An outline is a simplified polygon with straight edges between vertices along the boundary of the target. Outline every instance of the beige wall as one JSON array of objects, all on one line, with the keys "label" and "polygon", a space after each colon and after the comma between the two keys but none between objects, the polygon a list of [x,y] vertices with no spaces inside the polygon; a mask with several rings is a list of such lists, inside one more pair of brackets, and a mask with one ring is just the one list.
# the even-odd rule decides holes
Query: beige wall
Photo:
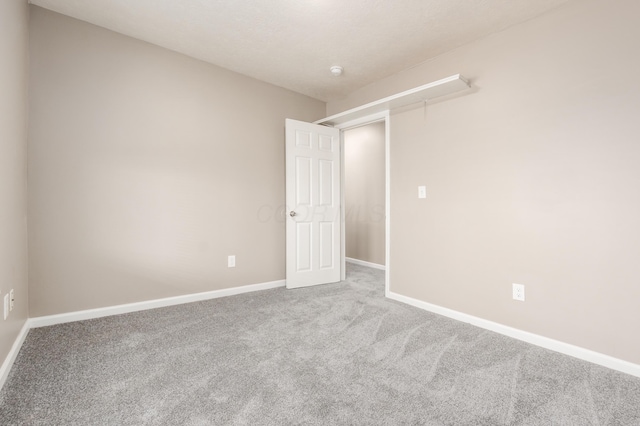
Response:
[{"label": "beige wall", "polygon": [[383,265],[385,264],[385,126],[383,121],[344,131],[345,195],[345,227],[346,253],[347,257]]},{"label": "beige wall", "polygon": [[[31,7],[31,116],[29,154],[30,258],[31,316],[61,313],[284,279],[284,221],[279,208],[284,202],[284,121],[286,117],[309,121],[324,117],[325,103],[34,6]],[[237,268],[227,268],[227,255],[236,255]]]},{"label": "beige wall", "polygon": [[[474,93],[391,116],[391,291],[640,364],[640,341],[635,336],[640,319],[640,132],[640,55],[639,1],[629,0],[571,2],[556,11],[474,43],[365,88],[342,101],[328,105],[328,114],[459,72],[470,78],[475,89]],[[511,283],[526,284],[526,303],[511,300]],[[427,185],[428,199],[417,200],[416,186]]]},{"label": "beige wall", "polygon": [[[27,205],[26,172],[28,57],[28,6],[26,0],[2,0],[0,4],[0,365],[4,361],[28,315],[27,252],[26,213]],[[4,321],[2,298],[14,288],[15,305],[8,318]]]}]

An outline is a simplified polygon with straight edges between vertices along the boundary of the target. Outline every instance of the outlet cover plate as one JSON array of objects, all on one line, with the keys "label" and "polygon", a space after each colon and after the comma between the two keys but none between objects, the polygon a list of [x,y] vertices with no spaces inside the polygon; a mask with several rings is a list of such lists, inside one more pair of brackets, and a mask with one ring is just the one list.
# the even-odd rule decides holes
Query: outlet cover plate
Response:
[{"label": "outlet cover plate", "polygon": [[513,299],[516,300],[521,301],[525,301],[525,287],[523,284],[519,284],[513,283]]},{"label": "outlet cover plate", "polygon": [[236,266],[236,262],[235,255],[231,255],[229,256],[228,257],[228,267],[231,268]]}]

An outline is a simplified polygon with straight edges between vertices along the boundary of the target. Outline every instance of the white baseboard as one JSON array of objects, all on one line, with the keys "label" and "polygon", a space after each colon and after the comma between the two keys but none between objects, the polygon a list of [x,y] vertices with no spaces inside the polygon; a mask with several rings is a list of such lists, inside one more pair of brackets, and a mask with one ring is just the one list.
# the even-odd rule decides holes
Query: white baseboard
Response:
[{"label": "white baseboard", "polygon": [[0,389],[2,389],[11,369],[16,358],[25,340],[30,328],[29,321],[28,319],[21,329],[11,348],[4,361],[0,367]]},{"label": "white baseboard", "polygon": [[30,328],[34,328],[103,317],[145,310],[176,305],[212,299],[234,295],[286,286],[284,280],[263,283],[236,287],[199,293],[178,296],[120,305],[47,316],[33,317],[28,320]]},{"label": "white baseboard", "polygon": [[46,316],[34,317],[27,319],[6,358],[0,367],[0,390],[4,385],[5,381],[30,329],[47,326],[102,317],[145,310],[206,300],[286,286],[284,280],[269,282],[256,284],[198,293],[153,300],[100,308]]},{"label": "white baseboard", "polygon": [[345,257],[346,262],[347,262],[358,265],[363,266],[369,267],[381,270],[386,270],[386,269],[385,265],[378,264],[361,260],[347,257]]},{"label": "white baseboard", "polygon": [[441,315],[507,336],[538,346],[596,364],[615,370],[638,377],[640,377],[640,365],[636,364],[583,348],[542,336],[510,327],[494,322],[412,298],[392,292],[389,292],[386,297],[427,311]]}]

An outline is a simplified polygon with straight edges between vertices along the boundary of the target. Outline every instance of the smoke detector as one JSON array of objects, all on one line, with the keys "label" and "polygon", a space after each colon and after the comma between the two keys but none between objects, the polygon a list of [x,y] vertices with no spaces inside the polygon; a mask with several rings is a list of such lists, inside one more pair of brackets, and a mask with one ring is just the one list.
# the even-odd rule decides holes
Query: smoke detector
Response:
[{"label": "smoke detector", "polygon": [[343,67],[335,65],[330,67],[330,71],[333,76],[337,77],[343,74]]}]

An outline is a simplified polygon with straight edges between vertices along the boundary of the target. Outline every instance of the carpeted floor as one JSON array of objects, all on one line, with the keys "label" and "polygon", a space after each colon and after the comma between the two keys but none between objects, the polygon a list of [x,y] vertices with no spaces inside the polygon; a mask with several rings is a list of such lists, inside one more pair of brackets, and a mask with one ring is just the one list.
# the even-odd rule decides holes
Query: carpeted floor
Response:
[{"label": "carpeted floor", "polygon": [[347,282],[295,290],[277,289],[184,305],[31,330],[0,395],[0,425],[287,425],[291,424],[338,425],[640,425],[640,379],[562,355],[383,298],[383,272],[350,264]]}]

